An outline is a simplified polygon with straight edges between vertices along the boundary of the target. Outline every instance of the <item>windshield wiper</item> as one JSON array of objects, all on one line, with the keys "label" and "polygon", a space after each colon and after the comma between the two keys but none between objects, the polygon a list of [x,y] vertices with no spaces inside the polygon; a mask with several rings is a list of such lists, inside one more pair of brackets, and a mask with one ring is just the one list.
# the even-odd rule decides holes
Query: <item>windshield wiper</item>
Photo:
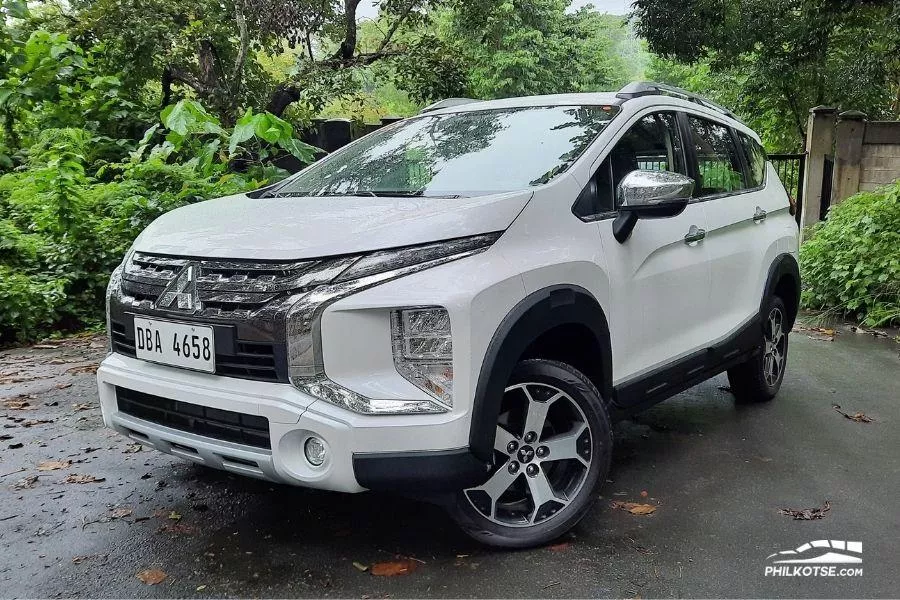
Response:
[{"label": "windshield wiper", "polygon": [[418,190],[361,190],[350,193],[346,195],[381,197],[416,197],[439,198],[459,198],[463,196],[455,194],[425,194],[423,189]]}]

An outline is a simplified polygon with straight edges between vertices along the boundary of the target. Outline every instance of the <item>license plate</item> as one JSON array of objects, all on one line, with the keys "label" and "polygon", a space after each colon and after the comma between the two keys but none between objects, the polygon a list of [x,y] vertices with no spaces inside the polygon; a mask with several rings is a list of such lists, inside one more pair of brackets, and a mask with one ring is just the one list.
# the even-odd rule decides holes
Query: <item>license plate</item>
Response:
[{"label": "license plate", "polygon": [[215,355],[214,332],[212,327],[185,323],[135,317],[134,326],[136,357],[148,361],[211,373],[215,371]]}]

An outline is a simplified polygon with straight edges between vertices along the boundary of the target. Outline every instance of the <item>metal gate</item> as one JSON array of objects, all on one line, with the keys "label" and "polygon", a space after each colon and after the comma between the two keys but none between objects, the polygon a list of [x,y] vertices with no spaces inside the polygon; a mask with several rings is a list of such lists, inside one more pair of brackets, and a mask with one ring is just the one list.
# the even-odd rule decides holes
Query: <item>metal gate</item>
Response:
[{"label": "metal gate", "polygon": [[769,154],[768,156],[788,193],[793,200],[795,211],[794,216],[799,225],[801,217],[803,202],[803,186],[806,158],[806,153],[795,153],[793,154]]}]

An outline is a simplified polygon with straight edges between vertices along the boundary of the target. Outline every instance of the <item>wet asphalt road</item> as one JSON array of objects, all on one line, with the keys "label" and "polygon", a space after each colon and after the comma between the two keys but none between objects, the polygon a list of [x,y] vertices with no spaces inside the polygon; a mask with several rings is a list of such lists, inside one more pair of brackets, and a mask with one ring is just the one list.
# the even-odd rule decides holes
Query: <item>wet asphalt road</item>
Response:
[{"label": "wet asphalt road", "polygon": [[[79,338],[55,348],[0,351],[0,400],[28,403],[27,410],[0,407],[0,597],[285,597],[711,597],[896,597],[900,588],[897,572],[900,538],[900,344],[843,329],[833,342],[810,339],[805,331],[792,334],[788,372],[779,397],[767,406],[735,406],[722,375],[615,427],[617,444],[611,475],[590,515],[558,545],[529,551],[503,552],[481,547],[461,534],[439,508],[383,494],[342,495],[278,486],[207,470],[151,451],[129,452],[130,441],[102,427],[91,366],[103,355],[104,339]],[[863,576],[855,578],[775,578],[763,576],[767,555],[821,538],[863,541]],[[376,577],[357,568],[399,557],[415,558],[416,570],[397,577]],[[777,509],[819,507],[828,499],[832,508],[821,521],[793,521]],[[658,506],[653,515],[635,516],[609,506],[613,500],[648,502]],[[876,419],[870,424],[852,422],[833,410],[832,403]],[[152,587],[135,578],[143,569],[160,569],[167,579]],[[45,460],[72,461],[65,469],[41,471],[36,466]],[[64,483],[71,473],[104,479],[89,483]]]}]

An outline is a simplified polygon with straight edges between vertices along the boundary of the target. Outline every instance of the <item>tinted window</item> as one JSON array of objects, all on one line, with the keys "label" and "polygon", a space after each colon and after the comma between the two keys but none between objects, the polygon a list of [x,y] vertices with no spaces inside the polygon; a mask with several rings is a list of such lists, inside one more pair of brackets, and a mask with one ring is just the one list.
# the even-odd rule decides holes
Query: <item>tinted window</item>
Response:
[{"label": "tinted window", "polygon": [[704,119],[691,116],[689,120],[693,143],[698,161],[699,180],[697,184],[696,196],[704,196],[730,192],[746,188],[735,144],[727,127]]},{"label": "tinted window", "polygon": [[737,133],[741,141],[745,155],[747,159],[749,168],[749,176],[748,187],[758,187],[764,184],[766,168],[766,155],[764,150],[760,144],[745,134]]},{"label": "tinted window", "polygon": [[618,108],[609,106],[551,106],[498,109],[416,117],[378,131],[304,170],[277,191],[278,195],[314,196],[331,195],[407,195],[439,197],[444,196],[467,196],[522,189],[545,183],[566,170],[609,122]]},{"label": "tinted window", "polygon": [[636,169],[670,171],[685,173],[682,145],[678,135],[675,115],[671,113],[658,113],[645,116],[629,128],[615,145],[594,175],[593,179],[579,198],[574,209],[575,214],[583,217],[615,210],[615,190],[622,178]]}]

